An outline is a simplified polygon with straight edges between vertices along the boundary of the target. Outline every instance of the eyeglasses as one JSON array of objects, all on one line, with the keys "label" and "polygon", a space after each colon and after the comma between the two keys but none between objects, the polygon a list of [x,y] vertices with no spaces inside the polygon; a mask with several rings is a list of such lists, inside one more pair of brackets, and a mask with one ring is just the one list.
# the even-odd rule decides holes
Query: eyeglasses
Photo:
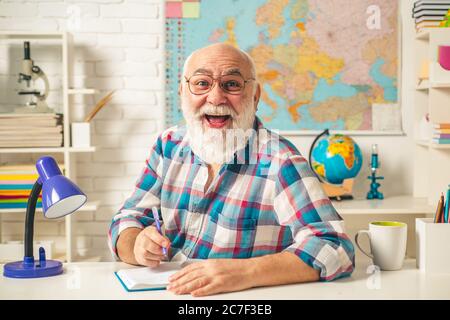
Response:
[{"label": "eyeglasses", "polygon": [[212,76],[203,74],[197,74],[190,77],[189,79],[185,77],[185,79],[188,84],[189,89],[192,94],[197,95],[201,95],[210,92],[214,86],[216,80],[218,81],[221,89],[226,93],[234,95],[239,95],[244,91],[246,83],[252,80],[256,80],[254,78],[250,78],[246,80],[240,75],[228,75],[220,76],[217,78],[213,78]]}]

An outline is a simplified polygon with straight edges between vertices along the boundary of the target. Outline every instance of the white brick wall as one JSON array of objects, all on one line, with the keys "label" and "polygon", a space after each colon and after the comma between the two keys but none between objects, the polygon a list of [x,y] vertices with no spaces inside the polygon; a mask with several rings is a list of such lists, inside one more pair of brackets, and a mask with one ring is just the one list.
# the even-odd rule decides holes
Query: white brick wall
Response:
[{"label": "white brick wall", "polygon": [[140,4],[130,3],[126,1],[124,3],[118,4],[105,5],[100,7],[101,16],[107,18],[111,17],[116,18],[133,18],[131,19],[141,18],[158,19],[158,4]]},{"label": "white brick wall", "polygon": [[158,35],[152,34],[133,34],[121,34],[115,35],[105,34],[98,38],[98,44],[101,46],[107,46],[125,48],[148,48],[157,49],[160,44],[158,40]]},{"label": "white brick wall", "polygon": [[[162,16],[164,0],[91,0],[87,1],[67,0],[0,0],[0,31],[61,31],[66,30],[72,32],[75,46],[74,59],[74,75],[71,80],[71,85],[79,87],[96,87],[101,93],[94,97],[72,97],[73,115],[81,118],[99,98],[111,90],[116,89],[114,100],[93,119],[93,144],[98,147],[94,154],[77,154],[77,183],[87,194],[90,200],[99,200],[102,204],[96,212],[76,213],[74,239],[79,254],[86,257],[99,256],[103,259],[110,259],[107,244],[107,232],[111,218],[134,188],[134,184],[144,165],[149,149],[162,126],[162,117],[164,104],[163,45],[164,20]],[[53,89],[61,89],[61,76],[60,72],[61,54],[58,50],[49,51],[32,43],[32,57],[48,75]],[[49,221],[36,214],[35,239],[54,239],[58,250],[64,250],[64,221]],[[16,77],[17,70],[9,67],[9,60],[15,61],[18,68],[22,53],[21,47],[10,51],[0,44],[0,84],[16,89],[15,83],[8,81],[8,77]],[[0,215],[2,220],[1,227],[2,240],[21,240],[23,236],[23,216],[9,213]],[[60,104],[62,96],[55,93],[49,100]],[[7,102],[12,98],[8,95],[1,95],[0,102]],[[20,155],[19,160],[26,161],[27,155]],[[79,24],[73,22],[74,16],[79,17]]]},{"label": "white brick wall", "polygon": [[[46,1],[40,1],[43,2],[39,4],[39,10],[38,15],[41,17],[52,17],[63,18],[67,17],[68,11],[68,5],[62,2],[60,3],[49,3]],[[81,3],[77,3],[76,6],[80,8],[80,15],[83,17],[99,17],[100,7],[96,4]]]},{"label": "white brick wall", "polygon": [[24,3],[20,4],[14,3],[0,3],[0,15],[6,17],[15,17],[19,18],[26,17],[34,17],[36,14],[38,10],[38,5],[33,3]]}]

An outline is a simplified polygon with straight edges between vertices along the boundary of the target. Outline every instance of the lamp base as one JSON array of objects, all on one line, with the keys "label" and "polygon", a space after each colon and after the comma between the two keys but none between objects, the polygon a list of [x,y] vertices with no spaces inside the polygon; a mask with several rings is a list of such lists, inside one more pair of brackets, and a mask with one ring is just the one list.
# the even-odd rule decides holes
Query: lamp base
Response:
[{"label": "lamp base", "polygon": [[63,273],[63,267],[61,261],[49,260],[41,261],[37,260],[30,263],[29,262],[19,261],[9,263],[4,265],[4,271],[3,276],[11,278],[34,278],[54,276]]}]

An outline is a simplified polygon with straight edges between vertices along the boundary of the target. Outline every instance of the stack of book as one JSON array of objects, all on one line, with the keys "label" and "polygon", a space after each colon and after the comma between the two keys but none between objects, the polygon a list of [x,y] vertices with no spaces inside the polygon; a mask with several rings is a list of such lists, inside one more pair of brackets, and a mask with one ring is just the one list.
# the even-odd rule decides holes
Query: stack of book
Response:
[{"label": "stack of book", "polygon": [[[28,199],[34,184],[38,178],[38,174],[34,165],[18,165],[16,166],[0,166],[0,209],[5,209],[26,208],[27,206]],[[41,194],[39,197],[36,207],[38,208],[42,207]]]},{"label": "stack of book", "polygon": [[432,143],[439,144],[450,144],[450,123],[441,123],[439,124],[435,124],[434,126],[434,130],[432,139]]},{"label": "stack of book", "polygon": [[424,28],[429,28],[444,27],[443,22],[447,21],[446,16],[449,12],[450,8],[450,0],[419,0],[414,3],[412,15],[415,20],[416,27],[416,31],[419,32],[423,31]]},{"label": "stack of book", "polygon": [[0,114],[0,148],[29,147],[58,147],[62,146],[63,140],[63,136],[62,115],[53,113],[38,113],[18,114],[11,113],[7,114]]}]

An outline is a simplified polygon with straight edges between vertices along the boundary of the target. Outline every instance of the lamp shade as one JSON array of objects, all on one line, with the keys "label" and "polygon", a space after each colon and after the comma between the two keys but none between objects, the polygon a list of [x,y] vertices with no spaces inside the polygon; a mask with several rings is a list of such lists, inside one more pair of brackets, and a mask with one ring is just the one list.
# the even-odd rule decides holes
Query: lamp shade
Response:
[{"label": "lamp shade", "polygon": [[51,157],[46,156],[41,158],[36,162],[36,167],[39,174],[39,179],[42,185],[42,207],[45,216],[50,219],[57,218],[67,215],[75,211],[83,205],[87,200],[87,196],[72,182],[64,176],[62,174],[55,160]]}]

